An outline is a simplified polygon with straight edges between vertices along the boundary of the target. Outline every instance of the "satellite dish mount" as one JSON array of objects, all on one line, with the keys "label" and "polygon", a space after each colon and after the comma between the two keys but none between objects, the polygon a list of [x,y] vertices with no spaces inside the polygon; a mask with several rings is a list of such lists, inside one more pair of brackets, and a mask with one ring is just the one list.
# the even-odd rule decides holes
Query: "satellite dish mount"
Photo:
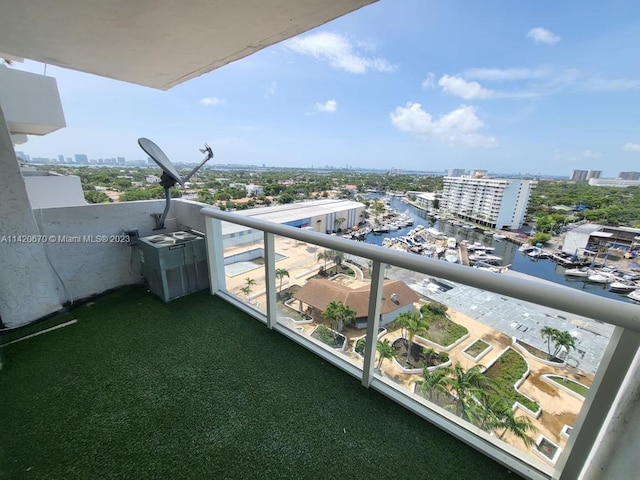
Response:
[{"label": "satellite dish mount", "polygon": [[162,214],[152,214],[156,221],[156,227],[153,231],[165,229],[164,223],[170,208],[171,194],[170,189],[179,184],[182,186],[208,161],[214,156],[212,149],[206,144],[199,150],[206,155],[201,162],[183,179],[165,154],[155,143],[148,139],[139,137],[138,142],[140,146],[160,167],[163,171],[161,178],[160,185],[164,188],[165,196],[165,207]]}]

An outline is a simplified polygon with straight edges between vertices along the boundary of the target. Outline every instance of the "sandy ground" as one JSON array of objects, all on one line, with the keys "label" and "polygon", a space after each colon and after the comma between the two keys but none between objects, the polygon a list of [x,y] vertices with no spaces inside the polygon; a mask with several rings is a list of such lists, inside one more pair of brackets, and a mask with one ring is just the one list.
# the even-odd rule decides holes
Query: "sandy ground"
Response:
[{"label": "sandy ground", "polygon": [[[571,367],[547,365],[527,354],[526,359],[530,368],[530,374],[518,390],[538,402],[542,408],[542,413],[538,419],[529,416],[539,432],[531,435],[535,440],[541,434],[563,448],[568,440],[560,433],[565,424],[572,425],[583,404],[583,401],[542,379],[542,374],[553,374],[572,379],[587,385],[591,384],[592,376]],[[317,273],[319,268],[325,265],[324,260],[317,260],[317,254],[325,249],[291,239],[276,237],[276,251],[286,257],[276,262],[276,268],[288,270],[289,276],[282,279],[282,285],[277,278],[275,287],[279,290],[293,284],[304,285],[307,279]],[[450,308],[448,313],[453,321],[465,326],[469,331],[470,336],[449,352],[452,362],[460,362],[464,368],[469,368],[477,364],[462,352],[479,338],[489,343],[493,348],[477,362],[484,366],[489,365],[507,348],[513,343],[510,337],[474,319]],[[255,269],[230,277],[226,277],[228,291],[251,303],[260,311],[266,314],[266,306],[264,266],[256,265]],[[391,362],[386,361],[382,367],[383,375],[392,380],[404,388],[409,389],[412,383],[421,379],[421,375],[410,375],[400,372]],[[345,353],[351,361],[362,364],[362,360],[353,353],[353,339],[364,335],[366,331],[348,327],[343,332],[350,341]],[[356,280],[341,275],[335,280],[341,283],[356,286],[368,283],[363,277],[362,272],[358,271]],[[520,440],[507,433],[504,440],[522,450],[534,454]],[[263,245],[254,244],[225,252],[225,256],[242,251],[250,250]],[[251,278],[256,283],[250,286],[249,297],[239,289],[247,286],[247,278]],[[309,335],[317,324],[298,327],[304,334]],[[385,337],[391,341],[399,336],[399,332],[390,332]],[[528,415],[523,410],[518,409],[516,415]]]}]

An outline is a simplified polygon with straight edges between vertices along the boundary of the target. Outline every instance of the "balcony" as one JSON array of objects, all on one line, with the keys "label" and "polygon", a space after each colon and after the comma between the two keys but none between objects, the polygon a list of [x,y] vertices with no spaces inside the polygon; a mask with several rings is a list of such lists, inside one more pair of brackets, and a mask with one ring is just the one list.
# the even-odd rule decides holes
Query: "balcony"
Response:
[{"label": "balcony", "polygon": [[[91,476],[102,467],[87,456],[69,458],[61,445],[81,445],[80,452],[101,451],[114,469],[129,468],[122,474],[145,477],[139,465],[153,465],[147,476],[192,464],[194,475],[201,476],[207,460],[240,477],[242,472],[313,471],[328,477],[327,465],[339,465],[356,478],[364,467],[395,477],[390,467],[414,448],[405,441],[415,441],[421,452],[438,451],[438,456],[418,454],[411,461],[421,471],[439,472],[445,478],[464,475],[501,478],[506,468],[527,478],[578,478],[594,445],[596,455],[614,440],[605,433],[616,426],[606,419],[638,349],[637,307],[527,280],[503,276],[225,212],[193,202],[173,200],[169,230],[190,229],[206,232],[213,297],[203,292],[165,305],[136,286],[89,303],[57,321],[78,320],[70,326],[3,347],[2,404],[13,423],[4,431],[12,468],[40,468],[50,476],[62,476],[66,464],[82,464],[79,477]],[[407,369],[401,354],[390,360],[377,355],[378,340],[401,345],[408,334],[392,322],[398,315],[419,309],[434,300],[449,307],[449,319],[468,331],[450,342],[430,337],[429,332],[413,332],[419,356],[433,349],[452,369],[459,363],[465,371],[476,366],[489,375],[509,354],[529,366],[508,390],[511,412],[535,425],[530,446],[502,428],[491,428],[455,407],[459,397],[449,383],[440,396],[423,388],[428,375],[422,365]],[[129,245],[86,246],[76,252],[74,263],[64,258],[64,245],[49,245],[52,264],[64,280],[66,293],[77,298],[136,281]],[[154,201],[125,204],[49,209],[41,213],[43,233],[62,235],[80,227],[96,234],[122,228],[122,214],[143,235],[151,233],[151,213],[160,208]],[[547,365],[532,352],[546,350],[539,329],[551,320],[576,333],[576,348],[557,365]],[[325,314],[327,298],[318,295],[319,289],[336,289],[353,296],[357,319],[341,324]],[[231,445],[253,461],[232,463]],[[557,383],[587,387],[578,397]],[[223,411],[232,413],[232,425],[216,423]],[[61,437],[56,425],[80,422]],[[330,438],[332,462],[322,460],[327,442]],[[477,390],[468,406],[482,401],[483,393]],[[135,444],[138,454],[123,454],[128,444]],[[97,264],[89,273],[72,266]],[[27,416],[36,419],[28,429],[20,420]],[[277,460],[266,454],[274,449],[283,456]],[[42,455],[32,453],[35,444],[42,444]],[[369,452],[384,450],[379,459]],[[250,361],[258,357],[260,370]],[[15,337],[3,335],[4,344]]]},{"label": "balcony", "polygon": [[[514,479],[507,469],[436,427],[424,422],[385,396],[364,388],[355,380],[285,337],[272,331],[221,298],[202,292],[166,304],[140,286],[131,286],[109,293],[38,325],[38,329],[59,325],[58,329],[5,346],[0,401],[3,410],[2,449],[3,478],[137,478],[336,478],[393,478],[405,475],[408,468],[418,476],[427,472],[440,478],[479,478]],[[3,337],[5,343],[36,330],[33,326]]]}]

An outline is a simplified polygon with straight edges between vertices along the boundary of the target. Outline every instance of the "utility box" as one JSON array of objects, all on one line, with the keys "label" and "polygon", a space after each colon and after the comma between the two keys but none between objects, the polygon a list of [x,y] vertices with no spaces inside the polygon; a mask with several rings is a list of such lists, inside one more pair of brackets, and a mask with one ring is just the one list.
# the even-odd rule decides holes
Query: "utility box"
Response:
[{"label": "utility box", "polygon": [[151,291],[167,302],[172,300],[209,287],[208,265],[207,260],[205,238],[191,232],[179,231],[174,233],[159,234],[141,238],[137,242],[139,256],[142,273],[147,280]]}]

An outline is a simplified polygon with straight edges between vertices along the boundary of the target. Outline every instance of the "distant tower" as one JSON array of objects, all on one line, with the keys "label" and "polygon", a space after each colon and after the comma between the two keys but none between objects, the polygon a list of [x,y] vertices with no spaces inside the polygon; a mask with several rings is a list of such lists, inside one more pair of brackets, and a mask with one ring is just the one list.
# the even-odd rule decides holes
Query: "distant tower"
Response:
[{"label": "distant tower", "polygon": [[584,181],[588,180],[588,176],[589,172],[588,170],[573,170],[572,174],[570,178],[570,181]]},{"label": "distant tower", "polygon": [[448,175],[446,176],[453,177],[459,177],[464,175],[465,173],[465,169],[449,169],[448,171]]}]

